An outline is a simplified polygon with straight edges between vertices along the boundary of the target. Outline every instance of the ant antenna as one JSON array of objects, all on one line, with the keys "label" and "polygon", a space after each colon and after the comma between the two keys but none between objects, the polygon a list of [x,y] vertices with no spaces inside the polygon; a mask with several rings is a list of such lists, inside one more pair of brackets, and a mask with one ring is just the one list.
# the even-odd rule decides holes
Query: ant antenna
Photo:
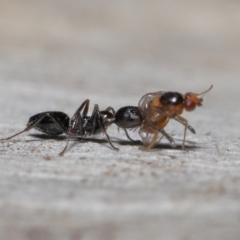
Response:
[{"label": "ant antenna", "polygon": [[200,96],[201,96],[202,99],[206,93],[210,91],[213,87],[213,85],[211,85],[209,89],[201,93],[195,95]]}]

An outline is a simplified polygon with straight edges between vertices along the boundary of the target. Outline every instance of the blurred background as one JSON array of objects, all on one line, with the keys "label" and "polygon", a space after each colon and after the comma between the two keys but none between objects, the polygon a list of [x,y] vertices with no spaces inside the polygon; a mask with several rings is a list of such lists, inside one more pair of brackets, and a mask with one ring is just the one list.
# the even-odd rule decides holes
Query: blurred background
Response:
[{"label": "blurred background", "polygon": [[[114,106],[112,99],[118,99],[120,105],[126,103],[133,99],[136,103],[142,95],[149,91],[170,90],[183,92],[188,91],[203,91],[214,83],[215,100],[220,102],[227,91],[237,92],[235,85],[239,83],[240,41],[240,2],[219,0],[206,1],[198,0],[191,1],[185,0],[178,1],[130,0],[117,1],[101,0],[41,0],[0,0],[0,75],[1,87],[8,91],[9,96],[14,97],[14,91],[18,91],[18,83],[22,87],[21,91],[25,98],[32,94],[38,99],[44,98],[49,101],[60,92],[65,91],[64,99],[59,99],[61,107],[67,108],[73,99],[81,102],[87,97],[102,104],[109,99]],[[225,88],[217,87],[224,84]]]}]

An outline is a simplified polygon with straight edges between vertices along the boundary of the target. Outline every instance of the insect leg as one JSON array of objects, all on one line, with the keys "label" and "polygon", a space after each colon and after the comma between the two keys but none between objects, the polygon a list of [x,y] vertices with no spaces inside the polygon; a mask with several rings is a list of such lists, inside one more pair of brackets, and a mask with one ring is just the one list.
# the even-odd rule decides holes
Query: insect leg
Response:
[{"label": "insect leg", "polygon": [[105,110],[109,112],[112,111],[113,115],[115,116],[116,115],[116,111],[110,106]]},{"label": "insect leg", "polygon": [[[134,140],[129,136],[128,131],[125,129],[124,128],[120,128],[120,129],[123,129],[127,137],[130,141],[132,141],[132,142],[140,142],[138,140]],[[119,128],[118,128],[119,129]]]},{"label": "insect leg", "polygon": [[63,150],[59,153],[59,156],[63,156],[65,152],[66,151],[71,137],[75,135],[78,130],[79,132],[79,136],[84,136],[83,121],[81,113],[82,109],[83,111],[83,116],[86,116],[88,112],[89,104],[90,100],[88,99],[86,99],[80,106],[74,114],[70,121],[69,130],[68,128],[67,135],[67,141],[66,145]]},{"label": "insect leg", "polygon": [[15,137],[16,136],[17,136],[32,129],[33,128],[43,119],[47,116],[52,117],[50,116],[46,113],[47,114],[44,114],[40,116],[33,122],[28,125],[27,126],[25,129],[7,138],[3,139],[1,139],[1,141],[8,140]]},{"label": "insect leg", "polygon": [[160,132],[164,135],[162,136],[165,136],[171,144],[173,146],[171,147],[176,147],[176,144],[174,140],[165,130],[161,130]]},{"label": "insect leg", "polygon": [[70,121],[70,127],[69,125],[68,135],[71,136],[77,132],[75,131],[79,131],[80,134],[78,135],[82,136],[84,135],[83,124],[83,122],[81,112],[83,109],[83,116],[86,116],[88,111],[90,99],[86,99],[80,106],[74,114]]},{"label": "insect leg", "polygon": [[98,122],[100,126],[102,131],[105,135],[106,136],[109,143],[114,150],[120,150],[113,145],[111,140],[108,134],[107,133],[106,129],[103,122],[103,118],[99,110],[99,108],[97,104],[96,104],[94,108],[94,109],[96,116],[95,115],[93,123],[95,127],[96,124],[95,121],[99,121]]},{"label": "insect leg", "polygon": [[[182,118],[184,117],[178,116],[174,118],[173,119],[177,121],[185,126],[186,126],[185,123],[186,125],[186,119]],[[197,134],[196,133],[195,129],[191,126],[187,124],[187,127],[188,131],[189,129],[193,134]]]},{"label": "insect leg", "polygon": [[195,133],[195,131],[189,124],[188,126],[188,121],[184,118],[180,116],[178,116],[175,118],[174,119],[181,123],[185,126],[184,131],[184,136],[182,145],[182,149],[184,149],[185,145],[186,135],[187,128],[188,129],[192,132]]},{"label": "insect leg", "polygon": [[[84,108],[82,116],[84,117],[87,116],[88,113],[90,100],[88,99],[84,101],[86,102],[83,103]],[[79,113],[81,110],[80,108]]]},{"label": "insect leg", "polygon": [[96,129],[97,117],[98,106],[99,105],[95,104],[92,114],[91,114],[89,122],[93,123],[91,125],[91,133],[90,131],[89,135],[93,135],[95,133]]},{"label": "insect leg", "polygon": [[[164,135],[164,137],[166,137],[172,146],[172,147],[176,147],[176,144],[173,138],[163,129],[159,129],[154,126],[155,125],[148,124],[148,125],[152,130],[160,132],[162,135],[162,136],[159,140],[158,139],[156,143],[156,140],[155,142],[151,147],[155,146],[153,145],[155,144],[158,142],[160,142]],[[150,149],[149,147],[148,151]]]}]

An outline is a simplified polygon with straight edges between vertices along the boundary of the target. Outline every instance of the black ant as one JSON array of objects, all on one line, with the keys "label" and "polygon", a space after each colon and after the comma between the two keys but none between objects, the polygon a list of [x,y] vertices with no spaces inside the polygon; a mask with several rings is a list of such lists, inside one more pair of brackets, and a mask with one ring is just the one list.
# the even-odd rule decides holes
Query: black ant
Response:
[{"label": "black ant", "polygon": [[[80,106],[76,111],[71,119],[70,119],[68,115],[62,112],[56,111],[50,111],[39,113],[31,117],[30,118],[25,129],[9,137],[1,140],[8,140],[14,137],[30,130],[33,128],[39,131],[53,136],[57,136],[61,134],[66,134],[68,138],[68,142],[63,150],[59,155],[62,156],[66,150],[68,145],[69,139],[73,137],[84,137],[97,134],[98,133],[103,132],[107,138],[110,145],[114,150],[120,150],[114,146],[106,130],[108,126],[115,122],[115,112],[113,108],[109,107],[104,111],[99,111],[99,106],[95,103],[94,109],[91,116],[87,116],[88,113],[90,100],[86,99]],[[126,130],[124,130],[128,138],[133,141],[129,136]]]}]

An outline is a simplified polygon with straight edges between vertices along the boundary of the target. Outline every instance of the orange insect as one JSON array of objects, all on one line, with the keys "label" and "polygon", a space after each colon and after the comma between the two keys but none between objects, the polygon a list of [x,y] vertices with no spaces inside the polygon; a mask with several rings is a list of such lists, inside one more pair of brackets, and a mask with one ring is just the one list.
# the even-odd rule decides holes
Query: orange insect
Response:
[{"label": "orange insect", "polygon": [[211,85],[209,89],[199,94],[190,92],[183,94],[176,92],[167,92],[161,91],[152,93],[148,93],[143,96],[139,102],[138,108],[139,108],[143,121],[139,131],[141,137],[145,146],[143,149],[145,151],[149,150],[156,144],[165,136],[170,142],[175,147],[175,143],[172,137],[165,132],[164,128],[168,123],[171,118],[179,122],[185,126],[184,131],[184,136],[182,145],[182,149],[184,149],[187,129],[189,129],[192,133],[196,133],[194,129],[189,125],[187,120],[181,116],[184,110],[189,111],[193,111],[198,106],[202,106],[203,98],[205,94],[211,90],[213,86]]}]

